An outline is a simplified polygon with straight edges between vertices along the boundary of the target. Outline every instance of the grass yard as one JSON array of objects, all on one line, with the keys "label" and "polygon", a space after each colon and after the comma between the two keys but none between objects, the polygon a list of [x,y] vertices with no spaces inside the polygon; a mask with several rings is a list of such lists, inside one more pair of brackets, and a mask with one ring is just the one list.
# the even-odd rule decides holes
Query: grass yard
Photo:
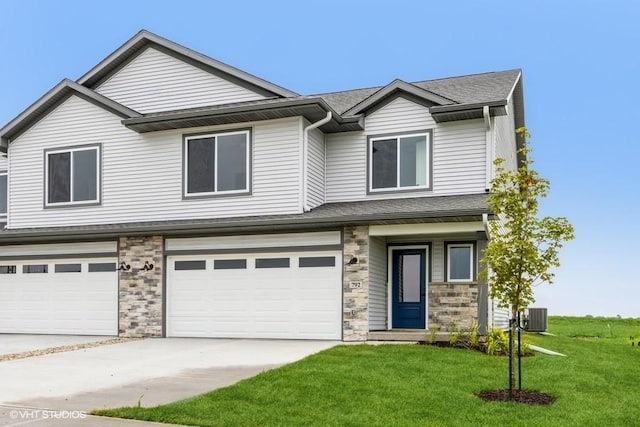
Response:
[{"label": "grass yard", "polygon": [[539,354],[523,359],[523,388],[538,389],[558,398],[551,406],[531,406],[513,403],[484,402],[474,395],[478,390],[506,388],[507,358],[487,355],[469,350],[413,345],[339,346],[287,366],[269,371],[231,386],[178,402],[151,408],[132,407],[95,411],[99,415],[199,426],[268,426],[285,425],[352,426],[457,426],[476,425],[531,426],[623,426],[640,425],[640,348],[630,346],[629,335],[635,335],[637,343],[640,339],[640,320],[592,318],[550,317],[549,331],[557,336],[526,335],[527,342],[563,353],[569,357],[556,357]]}]

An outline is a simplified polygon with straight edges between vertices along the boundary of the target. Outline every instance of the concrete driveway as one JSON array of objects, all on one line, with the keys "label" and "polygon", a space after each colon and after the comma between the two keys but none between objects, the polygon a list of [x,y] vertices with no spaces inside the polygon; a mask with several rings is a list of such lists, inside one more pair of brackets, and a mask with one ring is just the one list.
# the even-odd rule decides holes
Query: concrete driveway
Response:
[{"label": "concrete driveway", "polygon": [[[120,343],[0,362],[0,425],[28,425],[32,426],[57,425],[142,425],[137,422],[129,422],[92,417],[84,418],[81,413],[97,408],[133,405],[152,406],[173,401],[228,385],[268,369],[295,361],[339,343],[328,341],[158,338]],[[94,337],[68,337],[13,335],[0,335],[0,355],[22,351],[31,351],[39,348],[81,344],[101,340]],[[56,415],[67,419],[55,419]]]}]

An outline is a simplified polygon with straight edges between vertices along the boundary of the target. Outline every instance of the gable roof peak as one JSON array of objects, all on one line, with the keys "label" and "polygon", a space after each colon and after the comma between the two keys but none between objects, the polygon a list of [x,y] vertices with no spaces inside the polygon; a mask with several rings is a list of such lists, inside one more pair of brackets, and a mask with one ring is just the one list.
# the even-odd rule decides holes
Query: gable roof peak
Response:
[{"label": "gable roof peak", "polygon": [[0,129],[0,151],[6,152],[10,140],[16,138],[35,123],[37,122],[49,112],[67,99],[73,94],[104,109],[123,118],[129,118],[140,117],[141,114],[100,94],[69,79],[65,78],[56,85],[6,125]]},{"label": "gable roof peak", "polygon": [[145,29],[142,29],[132,37],[77,80],[77,83],[92,89],[96,87],[149,47],[153,47],[213,74],[219,75],[232,81],[239,81],[253,90],[268,97],[294,97],[299,95],[294,92],[227,64],[195,51],[158,35]]},{"label": "gable roof peak", "polygon": [[345,115],[356,115],[371,109],[393,97],[403,93],[408,95],[419,102],[431,105],[447,105],[456,104],[453,100],[440,95],[434,92],[410,83],[404,81],[400,79],[394,79],[392,82],[380,88],[369,96],[364,99],[345,112]]}]

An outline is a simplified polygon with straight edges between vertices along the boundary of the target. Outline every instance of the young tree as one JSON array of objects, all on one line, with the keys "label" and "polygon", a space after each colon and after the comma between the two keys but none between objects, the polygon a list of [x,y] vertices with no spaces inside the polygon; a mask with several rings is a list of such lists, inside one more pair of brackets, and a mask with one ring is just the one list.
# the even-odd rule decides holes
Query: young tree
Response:
[{"label": "young tree", "polygon": [[[490,222],[489,227],[490,240],[482,258],[485,268],[483,275],[489,286],[491,297],[499,300],[501,307],[510,308],[511,314],[510,352],[509,359],[510,367],[515,366],[516,352],[514,344],[517,314],[534,301],[532,287],[539,282],[553,283],[554,274],[551,269],[560,265],[558,254],[564,242],[574,238],[574,230],[566,218],[538,217],[538,205],[539,199],[546,197],[551,184],[530,167],[534,163],[529,156],[530,151],[527,141],[530,135],[525,128],[520,128],[515,131],[525,143],[519,151],[522,159],[516,170],[508,170],[503,167],[504,159],[499,158],[494,161],[496,168],[495,178],[491,181],[491,191],[488,197],[488,204],[495,216],[495,220]],[[515,387],[515,370],[510,368],[509,389],[511,395]]]}]

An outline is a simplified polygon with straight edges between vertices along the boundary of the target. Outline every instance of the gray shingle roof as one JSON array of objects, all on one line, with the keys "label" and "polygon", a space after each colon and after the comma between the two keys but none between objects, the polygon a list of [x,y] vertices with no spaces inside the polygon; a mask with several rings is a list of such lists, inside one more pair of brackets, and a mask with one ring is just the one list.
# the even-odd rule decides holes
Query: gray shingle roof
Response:
[{"label": "gray shingle roof", "polygon": [[414,222],[433,222],[454,221],[489,213],[486,201],[487,194],[472,194],[467,195],[427,197],[387,200],[370,200],[351,202],[329,203],[305,213],[299,214],[188,220],[178,220],[112,224],[24,229],[15,229],[0,231],[0,243],[5,243],[65,238],[72,239],[104,238],[122,235],[149,234],[157,233],[169,235],[175,235],[206,232],[211,233],[217,232],[265,230],[292,230],[298,228],[338,226],[357,223],[372,224]]},{"label": "gray shingle roof", "polygon": [[[454,101],[459,104],[470,104],[506,100],[514,86],[521,71],[520,69],[510,70],[463,76],[413,82],[414,85]],[[320,94],[316,95],[323,98],[340,115],[384,87],[384,86],[375,87]]]}]

